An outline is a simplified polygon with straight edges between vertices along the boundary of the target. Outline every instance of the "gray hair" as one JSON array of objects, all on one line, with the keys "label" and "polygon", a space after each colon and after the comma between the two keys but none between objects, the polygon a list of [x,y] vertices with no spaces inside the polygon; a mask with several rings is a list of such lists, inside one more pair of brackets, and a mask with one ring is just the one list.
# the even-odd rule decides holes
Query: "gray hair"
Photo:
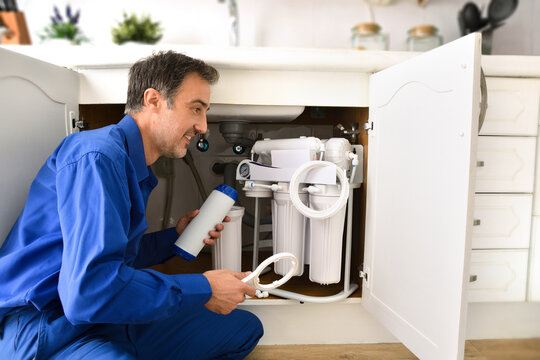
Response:
[{"label": "gray hair", "polygon": [[160,92],[167,100],[167,104],[170,109],[173,107],[174,99],[178,92],[186,75],[194,72],[211,85],[215,84],[219,78],[219,72],[213,67],[200,60],[172,51],[160,51],[138,61],[129,69],[129,79],[125,114],[132,113],[136,113],[142,110],[144,102],[144,93],[148,88],[152,88]]}]

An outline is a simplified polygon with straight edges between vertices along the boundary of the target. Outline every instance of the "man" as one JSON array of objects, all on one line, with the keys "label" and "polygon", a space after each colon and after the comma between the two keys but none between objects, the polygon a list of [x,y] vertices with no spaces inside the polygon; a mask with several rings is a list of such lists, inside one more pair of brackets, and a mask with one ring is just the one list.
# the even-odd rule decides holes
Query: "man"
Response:
[{"label": "man", "polygon": [[[240,281],[248,273],[237,273],[227,270],[208,271],[203,274],[167,275],[145,268],[165,261],[173,255],[173,243],[197,212],[192,212],[180,219],[174,229],[143,235],[147,228],[145,213],[148,196],[158,183],[149,166],[162,156],[177,158],[183,157],[192,137],[207,130],[206,113],[209,107],[210,85],[217,81],[218,71],[205,63],[174,52],[160,52],[138,62],[130,69],[126,113],[120,124],[69,136],[64,139],[39,171],[30,189],[25,207],[0,250],[0,358],[19,359],[169,359],[243,358],[254,348],[262,334],[262,324],[253,314],[234,308],[248,296],[255,296],[255,289]],[[224,227],[219,223],[204,242],[211,245]]]}]

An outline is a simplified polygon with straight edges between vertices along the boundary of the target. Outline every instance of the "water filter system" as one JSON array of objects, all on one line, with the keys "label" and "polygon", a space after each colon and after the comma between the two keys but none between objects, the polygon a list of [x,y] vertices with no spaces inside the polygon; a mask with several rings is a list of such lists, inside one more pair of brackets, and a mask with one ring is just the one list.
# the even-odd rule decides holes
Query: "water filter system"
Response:
[{"label": "water filter system", "polygon": [[[245,196],[255,198],[253,258],[253,273],[242,280],[256,288],[258,298],[271,294],[304,302],[325,303],[342,300],[354,292],[359,285],[350,283],[350,274],[352,235],[352,207],[353,189],[361,186],[363,149],[361,145],[351,145],[345,138],[332,138],[325,141],[309,136],[295,139],[262,140],[256,142],[252,148],[251,158],[240,162],[237,168],[237,180],[244,185]],[[186,228],[175,244],[176,253],[189,261],[193,260],[204,246],[203,239],[229,214],[232,222],[224,224],[222,236],[213,250],[213,268],[226,268],[240,272],[242,247],[241,236],[241,218],[245,209],[233,206],[237,197],[237,191],[226,185],[219,185],[210,195],[201,208],[199,213]],[[309,281],[325,285],[339,283],[343,272],[344,290],[335,295],[322,297],[312,296],[276,289],[294,276],[302,276],[305,265],[309,266]],[[258,265],[260,198],[272,198],[272,243],[274,255]],[[270,284],[260,284],[259,277],[263,270],[274,262],[274,272],[284,277]],[[347,223],[345,249],[342,242],[346,213]]]},{"label": "water filter system", "polygon": [[[294,139],[262,140],[256,142],[252,148],[251,159],[244,160],[237,166],[237,180],[244,184],[245,196],[255,198],[255,225],[259,222],[259,198],[272,198],[272,242],[274,254],[289,253],[297,259],[296,263],[290,262],[277,262],[274,266],[274,272],[287,278],[291,273],[296,277],[303,274],[305,265],[309,264],[309,281],[325,285],[339,283],[343,272],[344,280],[344,290],[335,295],[322,297],[310,296],[277,289],[267,290],[271,294],[307,302],[324,303],[342,300],[354,292],[359,285],[350,283],[351,248],[352,242],[352,205],[353,189],[361,186],[363,173],[359,162],[364,158],[362,145],[351,145],[345,138],[332,138],[324,141],[314,137],[303,137]],[[259,231],[256,225],[254,231],[254,240],[253,269],[257,268]],[[347,222],[345,249],[343,249],[343,236],[346,212]],[[341,264],[344,257],[345,264]]]}]

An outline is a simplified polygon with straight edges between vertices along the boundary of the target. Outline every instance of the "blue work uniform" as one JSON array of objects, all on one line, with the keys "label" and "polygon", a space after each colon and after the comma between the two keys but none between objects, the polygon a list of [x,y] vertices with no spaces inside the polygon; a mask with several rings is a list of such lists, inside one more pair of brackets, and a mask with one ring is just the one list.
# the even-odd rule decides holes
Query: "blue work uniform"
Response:
[{"label": "blue work uniform", "polygon": [[66,137],[44,164],[33,182],[24,208],[0,250],[0,357],[48,359],[57,358],[170,358],[174,359],[243,358],[252,350],[262,335],[262,325],[252,313],[236,310],[226,316],[210,312],[203,305],[211,298],[211,287],[203,274],[166,275],[144,267],[164,262],[173,255],[173,244],[177,237],[175,228],[144,235],[148,225],[145,219],[147,200],[157,181],[150,167],[146,166],[141,134],[133,118],[125,116],[119,124]]}]

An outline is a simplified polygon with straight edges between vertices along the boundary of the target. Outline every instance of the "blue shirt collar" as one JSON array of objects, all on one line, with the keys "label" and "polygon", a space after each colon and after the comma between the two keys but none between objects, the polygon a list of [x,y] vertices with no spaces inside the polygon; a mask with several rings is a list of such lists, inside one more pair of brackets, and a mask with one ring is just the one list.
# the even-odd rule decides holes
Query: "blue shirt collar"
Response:
[{"label": "blue shirt collar", "polygon": [[129,156],[132,162],[136,172],[137,178],[139,182],[148,177],[149,173],[146,163],[144,150],[141,133],[134,119],[130,115],[126,115],[117,125],[121,128],[125,135],[128,149],[127,150]]}]

